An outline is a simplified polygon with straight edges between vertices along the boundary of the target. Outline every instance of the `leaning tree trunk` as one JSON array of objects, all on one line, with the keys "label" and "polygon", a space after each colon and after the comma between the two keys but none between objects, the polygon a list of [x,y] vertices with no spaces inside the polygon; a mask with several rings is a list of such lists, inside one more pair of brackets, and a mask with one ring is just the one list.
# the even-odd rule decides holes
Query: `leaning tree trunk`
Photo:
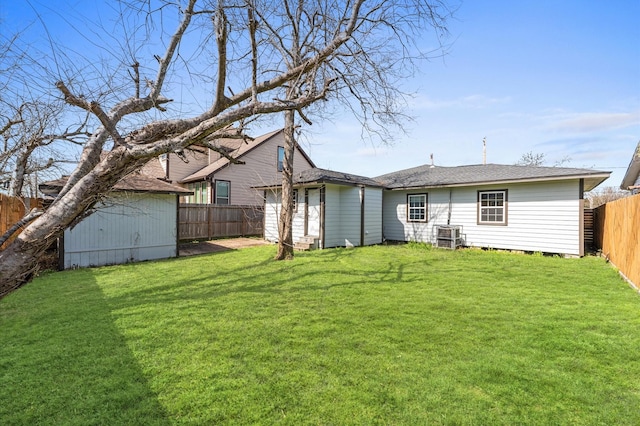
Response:
[{"label": "leaning tree trunk", "polygon": [[276,256],[276,260],[285,260],[293,258],[293,239],[292,234],[294,205],[293,200],[293,162],[295,147],[294,129],[295,111],[291,110],[284,112],[285,120],[284,137],[285,141],[283,165],[282,178],[282,194],[281,192],[282,206],[279,221],[279,234],[278,251]]},{"label": "leaning tree trunk", "polygon": [[63,231],[88,212],[99,199],[101,195],[109,192],[113,185],[132,170],[140,166],[144,160],[125,158],[124,149],[119,149],[114,151],[96,167],[82,178],[67,192],[59,197],[48,207],[46,211],[27,226],[4,250],[0,251],[0,297],[4,296],[28,282],[37,271],[40,260],[47,249],[62,235]]}]

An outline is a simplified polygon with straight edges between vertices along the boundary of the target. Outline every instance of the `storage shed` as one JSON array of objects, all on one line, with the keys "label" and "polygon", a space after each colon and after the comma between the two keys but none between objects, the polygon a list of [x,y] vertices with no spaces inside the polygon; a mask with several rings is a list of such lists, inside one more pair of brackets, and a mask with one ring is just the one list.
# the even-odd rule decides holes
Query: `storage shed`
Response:
[{"label": "storage shed", "polygon": [[[191,194],[189,190],[152,178],[136,174],[132,174],[122,179],[101,203],[95,206],[95,211],[73,227],[66,230],[59,242],[59,268],[64,269],[117,264],[173,257],[178,257],[178,218],[179,196]],[[40,187],[43,193],[55,195],[66,182],[65,178],[44,183]]]}]

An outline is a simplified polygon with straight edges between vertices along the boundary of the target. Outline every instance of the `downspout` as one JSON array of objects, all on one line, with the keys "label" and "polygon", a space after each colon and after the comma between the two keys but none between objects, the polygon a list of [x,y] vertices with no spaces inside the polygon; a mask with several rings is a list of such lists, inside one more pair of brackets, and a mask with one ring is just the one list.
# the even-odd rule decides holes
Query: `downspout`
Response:
[{"label": "downspout", "polygon": [[325,184],[320,187],[320,224],[320,229],[321,247],[319,248],[325,249]]},{"label": "downspout", "polygon": [[579,256],[582,257],[584,256],[584,196],[584,179],[580,179],[579,182]]},{"label": "downspout", "polygon": [[361,185],[360,190],[360,246],[365,246],[365,187]]},{"label": "downspout", "polygon": [[180,195],[176,193],[175,195],[176,199],[176,257],[179,257],[179,253],[180,231]]},{"label": "downspout", "polygon": [[452,206],[452,189],[450,189],[449,192],[449,199],[448,212],[447,225],[449,225],[451,224]]},{"label": "downspout", "polygon": [[309,235],[308,234],[308,221],[309,209],[308,207],[309,203],[309,199],[308,188],[304,188],[304,201],[305,205],[304,218],[304,227],[303,231],[305,236]]}]

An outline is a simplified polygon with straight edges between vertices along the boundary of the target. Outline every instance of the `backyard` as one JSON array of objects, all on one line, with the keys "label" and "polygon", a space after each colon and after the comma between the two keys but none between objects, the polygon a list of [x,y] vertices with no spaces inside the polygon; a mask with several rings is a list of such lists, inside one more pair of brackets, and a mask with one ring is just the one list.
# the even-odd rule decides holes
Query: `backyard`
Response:
[{"label": "backyard", "polygon": [[445,251],[418,244],[300,252],[292,262],[274,262],[274,245],[169,260],[44,274],[0,302],[0,424],[109,424],[312,424],[319,425],[380,424],[407,425],[430,424],[483,425],[515,424],[640,425],[640,296],[601,258],[570,259],[479,250]]}]

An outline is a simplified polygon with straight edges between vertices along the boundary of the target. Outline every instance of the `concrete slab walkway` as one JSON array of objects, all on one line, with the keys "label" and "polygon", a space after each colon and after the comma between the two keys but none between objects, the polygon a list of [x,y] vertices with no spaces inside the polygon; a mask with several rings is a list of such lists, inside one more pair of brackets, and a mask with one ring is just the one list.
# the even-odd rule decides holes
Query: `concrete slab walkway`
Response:
[{"label": "concrete slab walkway", "polygon": [[237,238],[221,239],[216,240],[179,244],[179,257],[187,256],[233,250],[256,246],[270,244],[270,243],[260,238],[254,238],[241,237]]}]

